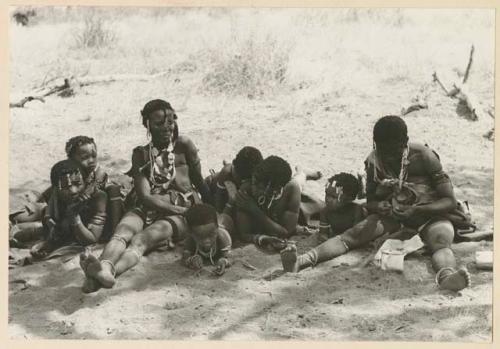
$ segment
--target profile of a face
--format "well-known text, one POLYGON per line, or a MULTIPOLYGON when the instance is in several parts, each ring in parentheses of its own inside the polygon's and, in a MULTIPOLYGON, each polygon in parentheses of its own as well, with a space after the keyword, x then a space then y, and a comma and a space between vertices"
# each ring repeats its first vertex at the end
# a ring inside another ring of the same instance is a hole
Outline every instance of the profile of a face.
POLYGON ((96 145, 92 143, 81 145, 76 149, 72 159, 79 163, 82 168, 87 174, 95 170, 97 163, 97 154, 96 145))
POLYGON ((85 183, 82 176, 80 171, 75 172, 62 175, 59 179, 58 192, 58 196, 61 201, 65 203, 69 203, 74 202, 79 195, 84 191, 85 187, 85 183))
POLYGON ((200 226, 191 227, 192 235, 194 239, 198 246, 198 248, 207 253, 215 244, 217 237, 217 225, 214 223, 208 223, 210 224, 198 225, 200 226))
POLYGON ((170 110, 156 110, 149 115, 148 119, 149 129, 154 142, 158 144, 164 145, 168 145, 171 140, 173 136, 176 123, 175 118, 175 113, 170 110))

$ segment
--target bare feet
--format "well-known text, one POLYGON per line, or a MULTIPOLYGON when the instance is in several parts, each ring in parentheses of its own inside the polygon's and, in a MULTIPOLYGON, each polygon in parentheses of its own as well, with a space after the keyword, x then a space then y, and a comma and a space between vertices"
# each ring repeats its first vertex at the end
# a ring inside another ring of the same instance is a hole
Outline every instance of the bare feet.
POLYGON ((36 244, 31 248, 30 253, 35 259, 43 259, 53 251, 55 250, 56 246, 52 243, 47 240, 45 240, 36 244))
POLYGON ((470 286, 470 275, 465 268, 461 268, 457 270, 454 270, 450 268, 448 269, 442 269, 442 271, 438 272, 437 277, 438 282, 439 286, 443 289, 454 291, 459 291, 465 288, 470 286))
POLYGON ((87 258, 87 276, 94 279, 101 284, 104 288, 112 288, 116 282, 112 268, 110 263, 103 263, 94 256, 90 254, 87 258))
POLYGON ((80 265, 85 274, 85 279, 82 287, 82 291, 85 293, 92 293, 98 291, 101 287, 101 286, 98 281, 94 279, 88 275, 87 270, 89 263, 89 259, 88 257, 89 255, 85 253, 81 253, 80 256, 80 265))
POLYGON ((321 172, 319 171, 315 171, 307 169, 305 169, 299 166, 297 166, 295 167, 296 173, 299 173, 303 172, 306 176, 306 180, 319 180, 323 176, 321 172))
POLYGON ((297 253, 297 249, 295 244, 288 244, 286 248, 283 249, 280 253, 282 263, 284 271, 287 272, 298 272, 297 253))

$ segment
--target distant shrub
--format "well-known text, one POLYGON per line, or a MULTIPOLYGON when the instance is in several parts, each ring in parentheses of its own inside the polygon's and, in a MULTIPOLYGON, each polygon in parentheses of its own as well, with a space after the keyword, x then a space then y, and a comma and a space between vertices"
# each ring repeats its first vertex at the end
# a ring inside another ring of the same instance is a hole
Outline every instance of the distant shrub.
POLYGON ((12 17, 17 24, 23 26, 28 26, 29 24, 34 22, 30 19, 37 15, 36 11, 32 8, 24 8, 20 7, 22 8, 17 8, 12 15, 12 17))
POLYGON ((94 16, 90 15, 85 18, 83 28, 79 29, 74 33, 75 45, 78 48, 101 48, 109 46, 113 44, 116 40, 116 36, 113 30, 107 26, 105 19, 99 16, 94 16))
POLYGON ((208 67, 203 79, 203 85, 206 91, 213 92, 220 92, 230 94, 239 94, 246 95, 251 98, 260 96, 282 84, 285 82, 289 55, 291 47, 283 41, 279 42, 275 39, 269 36, 259 42, 253 36, 240 42, 236 42, 230 45, 216 49, 210 49, 208 53, 208 67))

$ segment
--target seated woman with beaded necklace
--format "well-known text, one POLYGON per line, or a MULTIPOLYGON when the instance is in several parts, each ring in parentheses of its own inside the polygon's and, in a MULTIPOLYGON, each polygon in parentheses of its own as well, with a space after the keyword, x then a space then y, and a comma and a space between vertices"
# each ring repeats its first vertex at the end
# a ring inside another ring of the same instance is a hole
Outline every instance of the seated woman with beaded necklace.
POLYGON ((201 174, 201 167, 196 146, 189 138, 178 134, 177 117, 174 110, 168 102, 161 100, 152 100, 145 105, 141 113, 143 124, 147 129, 151 140, 147 145, 134 148, 132 159, 132 167, 128 174, 134 179, 134 187, 128 201, 132 203, 131 209, 127 212, 118 225, 112 237, 99 258, 82 253, 80 263, 86 277, 83 287, 83 292, 94 292, 101 287, 110 288, 114 286, 116 277, 137 264, 144 253, 167 243, 182 240, 186 237, 188 227, 183 214, 189 207, 202 201, 210 201, 210 193, 201 174))

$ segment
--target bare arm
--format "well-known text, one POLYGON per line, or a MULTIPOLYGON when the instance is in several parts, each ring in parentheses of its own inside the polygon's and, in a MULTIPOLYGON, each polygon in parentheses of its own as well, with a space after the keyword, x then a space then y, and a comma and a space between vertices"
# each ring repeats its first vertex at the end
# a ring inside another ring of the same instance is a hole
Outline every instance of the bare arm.
POLYGON ((94 215, 91 219, 87 227, 82 223, 79 213, 72 217, 70 222, 71 226, 71 230, 77 240, 84 245, 96 243, 102 235, 102 233, 106 219, 107 193, 98 190, 91 199, 90 205, 92 205, 95 211, 94 215))
POLYGON ((137 193, 138 198, 142 204, 146 207, 150 209, 156 210, 172 215, 176 215, 183 214, 187 209, 183 207, 172 204, 169 200, 169 198, 162 195, 156 194, 151 194, 151 188, 149 182, 143 174, 138 174, 134 179, 134 186, 137 193))
POLYGON ((286 201, 286 210, 279 219, 279 223, 274 221, 269 217, 260 209, 252 211, 252 218, 256 220, 261 228, 264 234, 281 238, 287 238, 295 233, 296 231, 298 221, 300 205, 300 188, 297 183, 293 182, 287 184, 284 190, 284 198, 286 201))
POLYGON ((185 137, 185 151, 186 159, 189 169, 189 175, 191 182, 196 188, 200 194, 204 202, 209 203, 212 201, 210 191, 207 185, 203 179, 201 167, 201 163, 199 158, 197 149, 192 141, 185 137))
POLYGON ((452 184, 450 179, 443 169, 439 159, 436 154, 429 149, 423 155, 424 166, 425 170, 430 177, 439 199, 431 203, 425 205, 417 206, 417 211, 427 214, 440 214, 449 212, 456 208, 457 204, 452 184))

